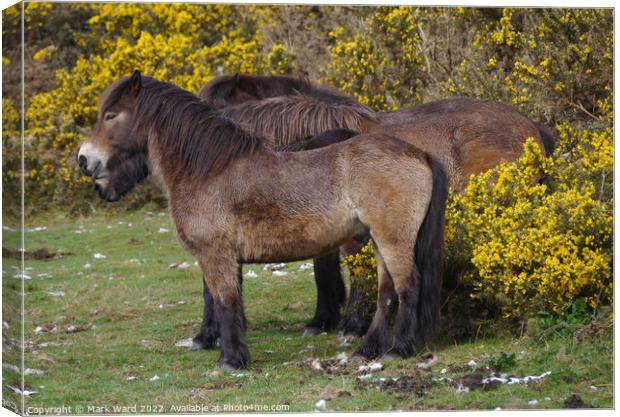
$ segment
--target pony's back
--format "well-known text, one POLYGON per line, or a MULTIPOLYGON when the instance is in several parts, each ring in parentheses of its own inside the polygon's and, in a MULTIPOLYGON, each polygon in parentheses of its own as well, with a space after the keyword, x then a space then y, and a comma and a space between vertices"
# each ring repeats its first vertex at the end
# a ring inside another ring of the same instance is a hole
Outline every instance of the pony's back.
POLYGON ((198 95, 202 100, 209 102, 219 108, 252 101, 258 101, 276 97, 295 95, 302 95, 327 104, 336 105, 350 105, 359 104, 354 99, 338 93, 328 88, 315 86, 305 79, 283 75, 271 75, 265 76, 261 75, 236 74, 232 75, 225 75, 212 79, 199 90, 198 95))

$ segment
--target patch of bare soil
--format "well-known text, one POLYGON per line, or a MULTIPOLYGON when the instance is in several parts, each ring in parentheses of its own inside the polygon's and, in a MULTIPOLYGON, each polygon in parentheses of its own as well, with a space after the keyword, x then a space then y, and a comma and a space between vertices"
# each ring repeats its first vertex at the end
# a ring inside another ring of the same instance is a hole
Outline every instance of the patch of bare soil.
POLYGON ((320 394, 320 398, 327 400, 333 399, 336 398, 343 398, 352 397, 352 396, 351 392, 345 390, 339 389, 336 388, 330 385, 327 385, 320 394))
POLYGON ((353 372, 347 367, 348 361, 346 354, 341 354, 335 357, 327 359, 308 358, 298 364, 302 367, 309 367, 315 372, 320 373, 324 373, 332 375, 348 375, 353 372))
POLYGON ((207 390, 211 391, 212 390, 216 390, 236 388, 241 387, 241 383, 226 381, 224 382, 216 382, 200 385, 195 389, 207 390))
POLYGON ((419 375, 403 375, 395 378, 382 378, 370 380, 357 380, 357 384, 359 388, 366 389, 370 388, 392 393, 393 394, 408 395, 412 393, 418 396, 422 396, 426 395, 426 391, 434 385, 434 382, 419 375))
MULTIPOLYGON (((29 260, 56 260, 63 259, 65 256, 72 255, 72 253, 66 253, 60 252, 50 253, 46 248, 42 248, 34 251, 23 251, 24 259, 29 260)), ((2 247, 2 257, 20 260, 22 259, 22 252, 8 248, 2 247)))

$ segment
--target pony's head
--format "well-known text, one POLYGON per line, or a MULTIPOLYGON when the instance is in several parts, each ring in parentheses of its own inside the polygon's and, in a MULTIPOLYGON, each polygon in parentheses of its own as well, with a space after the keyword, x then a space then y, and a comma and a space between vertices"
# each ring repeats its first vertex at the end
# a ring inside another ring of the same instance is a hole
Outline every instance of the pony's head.
POLYGON ((146 147, 146 139, 137 137, 134 127, 135 110, 142 85, 142 77, 137 69, 131 76, 120 79, 108 87, 102 98, 96 124, 86 140, 81 144, 78 154, 78 163, 83 174, 95 179, 95 189, 99 194, 101 198, 107 201, 118 201, 138 183, 148 176, 148 167, 146 147))
POLYGON ((198 97, 216 108, 220 108, 243 103, 250 101, 260 100, 262 98, 255 84, 246 76, 237 74, 231 75, 226 75, 214 78, 202 87, 198 93, 198 97))

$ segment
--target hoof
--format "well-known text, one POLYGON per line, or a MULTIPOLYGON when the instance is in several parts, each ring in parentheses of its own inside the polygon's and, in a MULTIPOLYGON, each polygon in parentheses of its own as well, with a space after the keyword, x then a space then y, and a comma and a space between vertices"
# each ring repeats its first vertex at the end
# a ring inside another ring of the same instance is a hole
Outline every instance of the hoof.
POLYGON ((218 363, 220 362, 216 363, 215 368, 216 371, 231 371, 236 370, 241 368, 237 368, 230 364, 223 362, 225 363, 218 363))
POLYGON ((393 352, 387 352, 389 353, 385 353, 382 357, 383 360, 387 362, 387 361, 391 361, 404 359, 400 354, 393 352))
POLYGON ((309 327, 311 326, 304 328, 303 336, 306 337, 313 337, 317 336, 322 333, 321 329, 320 329, 316 327, 309 327))
POLYGON ((218 336, 215 340, 214 337, 202 337, 201 335, 197 335, 192 341, 190 348, 192 351, 196 350, 200 350, 202 349, 207 350, 216 348, 220 347, 220 339, 218 336))
POLYGON ((369 359, 362 355, 358 354, 354 354, 350 359, 351 363, 358 364, 364 363, 365 362, 369 360, 369 359))

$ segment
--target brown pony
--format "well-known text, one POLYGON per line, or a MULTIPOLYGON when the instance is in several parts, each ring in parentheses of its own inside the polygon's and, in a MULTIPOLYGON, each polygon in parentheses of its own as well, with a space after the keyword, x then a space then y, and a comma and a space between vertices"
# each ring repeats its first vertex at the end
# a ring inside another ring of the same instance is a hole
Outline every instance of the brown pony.
MULTIPOLYGON (((494 167, 503 161, 511 161, 520 156, 525 139, 532 136, 548 155, 554 150, 553 134, 545 127, 534 123, 512 107, 488 100, 454 98, 427 103, 393 112, 378 113, 348 97, 343 96, 328 89, 315 86, 304 80, 288 76, 263 76, 234 74, 217 77, 202 87, 198 95, 220 109, 221 114, 235 120, 248 132, 253 132, 266 139, 272 147, 276 147, 305 142, 300 140, 328 129, 347 128, 362 132, 382 132, 402 139, 426 151, 441 161, 449 177, 452 190, 459 192, 466 184, 469 177, 494 167)), ((317 290, 317 306, 315 316, 306 327, 305 334, 313 334, 332 329, 340 319, 339 308, 344 297, 340 295, 343 287, 338 253, 314 259, 317 290)), ((359 297, 356 287, 352 284, 348 312, 340 326, 345 333, 364 334, 370 322, 370 317, 366 317, 362 310, 351 308, 359 297)), ((203 340, 204 327, 194 340, 197 347, 211 345, 203 340)), ((205 289, 205 304, 209 304, 209 294, 205 289)), ((360 247, 353 243, 352 248, 360 247)), ((205 319, 208 312, 205 308, 205 319)))
POLYGON ((84 174, 94 178, 97 192, 106 201, 118 201, 139 182, 151 174, 162 188, 169 202, 171 217, 181 243, 198 261, 213 299, 215 319, 219 326, 222 353, 216 365, 226 368, 241 368, 249 365, 249 353, 244 336, 246 325, 238 277, 243 263, 299 260, 330 253, 359 233, 368 232, 373 238, 378 256, 379 292, 375 317, 356 355, 367 358, 381 355, 404 357, 411 355, 424 333, 431 331, 437 319, 441 283, 444 210, 447 191, 446 179, 441 165, 427 154, 400 140, 377 133, 364 135, 326 147, 300 152, 275 152, 264 146, 260 138, 244 131, 229 119, 223 117, 196 96, 175 86, 146 77, 135 71, 132 76, 120 79, 108 88, 101 101, 97 123, 88 138, 79 149, 78 162, 84 174), (388 323, 392 310, 396 310, 393 339, 388 339, 388 323))

